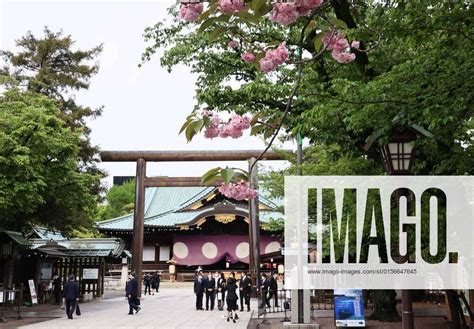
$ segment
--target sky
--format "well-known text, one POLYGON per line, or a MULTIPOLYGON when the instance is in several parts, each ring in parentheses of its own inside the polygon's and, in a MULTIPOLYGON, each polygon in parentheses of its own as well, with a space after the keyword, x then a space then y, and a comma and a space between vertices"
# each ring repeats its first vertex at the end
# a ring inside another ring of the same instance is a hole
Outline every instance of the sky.
MULTIPOLYGON (((102 116, 90 122, 92 143, 99 146, 102 150, 218 150, 263 149, 265 145, 260 138, 247 136, 237 139, 205 139, 201 136, 196 136, 188 145, 184 136, 178 134, 179 129, 195 105, 195 77, 186 66, 176 67, 171 74, 159 66, 159 54, 154 56, 151 61, 139 68, 140 56, 146 46, 142 36, 145 28, 167 17, 167 8, 177 2, 172 0, 112 1, 40 1, 0 0, 0 50, 15 50, 15 41, 29 31, 40 36, 45 25, 54 31, 62 30, 76 41, 77 48, 89 49, 103 42, 104 50, 98 60, 100 65, 99 73, 92 79, 89 90, 75 94, 79 104, 94 107, 104 106, 102 116)), ((229 166, 247 168, 246 162, 229 162, 225 163, 207 162, 193 163, 184 162, 180 163, 149 163, 147 167, 147 176, 200 176, 207 170, 216 166, 229 166)), ((109 176, 103 182, 109 187, 112 182, 112 176, 133 176, 135 172, 135 163, 101 163, 100 167, 106 170, 109 176)), ((283 161, 276 161, 265 165, 280 169, 286 165, 283 161)), ((294 145, 286 143, 285 148, 295 149, 294 145)))

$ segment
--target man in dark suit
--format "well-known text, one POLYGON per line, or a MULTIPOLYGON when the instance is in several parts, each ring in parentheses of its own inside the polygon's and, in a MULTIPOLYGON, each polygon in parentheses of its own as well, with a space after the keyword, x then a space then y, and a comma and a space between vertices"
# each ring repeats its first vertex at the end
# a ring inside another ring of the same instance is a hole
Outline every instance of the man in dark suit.
POLYGON ((246 272, 243 271, 241 274, 241 278, 239 282, 240 302, 240 310, 242 313, 244 309, 243 305, 245 300, 247 307, 247 311, 250 311, 250 305, 251 285, 251 281, 246 272))
POLYGON ((57 305, 59 305, 61 301, 61 277, 55 273, 53 277, 53 284, 52 282, 54 297, 54 303, 57 305))
POLYGON ((66 313, 68 317, 68 319, 73 319, 73 315, 75 311, 77 300, 78 302, 80 292, 79 291, 79 286, 77 282, 75 282, 75 278, 74 274, 70 274, 68 280, 64 285, 63 290, 63 300, 65 301, 66 305, 66 313))
POLYGON ((270 306, 267 296, 269 290, 270 284, 269 279, 268 279, 266 274, 264 273, 262 273, 261 278, 260 290, 261 294, 261 302, 259 307, 263 309, 266 305, 269 309, 270 307, 270 306))
POLYGON ((277 274, 272 274, 270 277, 269 282, 270 280, 269 289, 269 296, 268 301, 272 298, 274 298, 274 305, 275 307, 279 307, 278 302, 278 291, 277 274))
POLYGON ((209 310, 209 301, 210 303, 210 307, 211 311, 213 310, 214 306, 214 295, 216 282, 214 277, 213 277, 211 272, 209 272, 207 276, 204 280, 204 285, 206 297, 206 310, 209 310))
POLYGON ((138 294, 138 282, 136 278, 136 273, 132 272, 129 277, 129 281, 127 282, 126 289, 126 298, 128 299, 129 307, 129 315, 134 315, 133 310, 135 310, 137 314, 141 309, 139 305, 138 294))
POLYGON ((197 272, 195 276, 194 283, 194 292, 196 296, 196 310, 203 310, 202 304, 204 288, 204 284, 201 272, 197 272))

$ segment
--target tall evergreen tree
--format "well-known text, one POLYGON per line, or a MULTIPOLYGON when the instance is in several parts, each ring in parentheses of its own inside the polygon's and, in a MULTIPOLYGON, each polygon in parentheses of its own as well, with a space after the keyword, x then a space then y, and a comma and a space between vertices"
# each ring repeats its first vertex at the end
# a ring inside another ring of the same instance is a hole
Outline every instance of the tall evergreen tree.
MULTIPOLYGON (((62 31, 54 32, 45 26, 43 36, 39 38, 30 32, 16 41, 17 52, 1 50, 0 55, 6 63, 0 72, 4 82, 12 83, 12 81, 28 91, 44 95, 56 101, 56 105, 60 111, 60 116, 71 130, 81 134, 80 145, 80 150, 78 154, 78 171, 93 174, 102 174, 96 165, 98 149, 90 142, 90 129, 85 122, 89 118, 95 118, 101 114, 102 107, 96 109, 78 104, 75 98, 74 92, 89 89, 90 79, 98 72, 99 66, 95 60, 102 51, 102 44, 88 50, 82 50, 74 49, 75 42, 70 35, 64 35, 62 31)), ((97 184, 95 193, 99 193, 100 186, 97 184)))
POLYGON ((42 37, 37 37, 30 32, 16 41, 17 51, 0 50, 0 55, 5 65, 0 70, 0 82, 7 90, 0 99, 1 115, 9 119, 0 123, 6 125, 1 139, 12 141, 15 133, 21 134, 28 123, 32 124, 32 131, 24 138, 20 138, 16 142, 21 150, 29 150, 18 163, 18 148, 2 150, 2 161, 5 165, 0 172, 0 177, 4 176, 3 194, 0 192, 0 225, 13 229, 24 229, 35 223, 71 232, 73 228, 88 227, 101 192, 100 179, 104 174, 97 166, 98 160, 98 148, 90 143, 90 130, 86 120, 100 116, 102 108, 93 108, 76 103, 75 92, 88 90, 91 78, 97 73, 99 68, 96 59, 102 50, 102 44, 87 50, 77 49, 71 35, 64 35, 62 31, 54 32, 45 27, 42 37), (32 143, 36 146, 44 136, 37 134, 38 126, 29 122, 17 122, 19 131, 15 132, 14 125, 5 123, 15 119, 7 112, 16 104, 12 99, 12 94, 20 100, 18 104, 27 104, 18 108, 18 118, 22 119, 27 113, 31 102, 42 100, 41 106, 35 106, 35 115, 40 116, 37 112, 43 110, 45 115, 54 115, 61 124, 61 136, 75 152, 57 151, 49 142, 44 144, 45 148, 40 151, 27 143, 32 143), (48 168, 53 164, 67 167, 67 170, 40 171, 36 176, 40 185, 34 185, 35 180, 27 180, 20 190, 21 177, 28 178, 20 173, 24 165, 29 173, 48 168), (25 202, 19 207, 15 208, 15 202, 25 202), (8 177, 17 177, 12 182, 8 177), (73 138, 69 138, 66 129, 73 138), (52 112, 50 108, 58 109, 52 112))

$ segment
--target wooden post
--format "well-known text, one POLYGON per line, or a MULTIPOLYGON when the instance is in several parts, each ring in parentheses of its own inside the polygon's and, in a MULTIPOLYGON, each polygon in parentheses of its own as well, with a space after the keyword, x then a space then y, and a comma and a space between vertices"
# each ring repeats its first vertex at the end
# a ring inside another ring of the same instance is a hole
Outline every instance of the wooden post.
POLYGON ((134 213, 133 235, 132 256, 132 269, 136 274, 136 278, 138 282, 138 297, 141 297, 142 277, 142 267, 144 232, 144 218, 145 194, 146 161, 143 159, 138 159, 137 163, 136 176, 135 204, 134 213))
MULTIPOLYGON (((249 199, 249 263, 250 275, 252 282, 253 288, 258 287, 259 283, 260 275, 260 238, 259 205, 259 199, 257 194, 257 197, 253 199, 249 199)), ((255 165, 252 170, 249 174, 250 184, 251 188, 258 189, 257 169, 257 165, 255 165)), ((249 172, 255 162, 257 158, 253 157, 249 161, 249 172)), ((256 296, 256 290, 253 289, 253 292, 256 296)))

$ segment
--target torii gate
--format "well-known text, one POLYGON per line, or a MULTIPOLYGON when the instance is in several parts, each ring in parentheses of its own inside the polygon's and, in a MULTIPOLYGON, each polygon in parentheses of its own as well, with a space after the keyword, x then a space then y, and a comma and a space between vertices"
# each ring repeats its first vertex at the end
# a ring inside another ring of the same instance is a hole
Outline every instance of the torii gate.
MULTIPOLYGON (((146 162, 183 162, 206 161, 249 161, 249 170, 253 167, 252 172, 249 173, 251 187, 258 190, 257 167, 253 165, 263 152, 259 150, 217 151, 205 151, 102 151, 100 155, 102 162, 136 162, 136 187, 134 211, 132 254, 132 268, 136 273, 139 286, 139 298, 141 295, 144 228, 145 188, 150 187, 206 186, 201 183, 201 177, 146 177, 146 162)), ((249 265, 252 282, 256 283, 260 275, 260 236, 259 213, 259 202, 258 197, 249 201, 249 265)), ((271 151, 267 151, 261 160, 286 160, 281 155, 271 151)))

